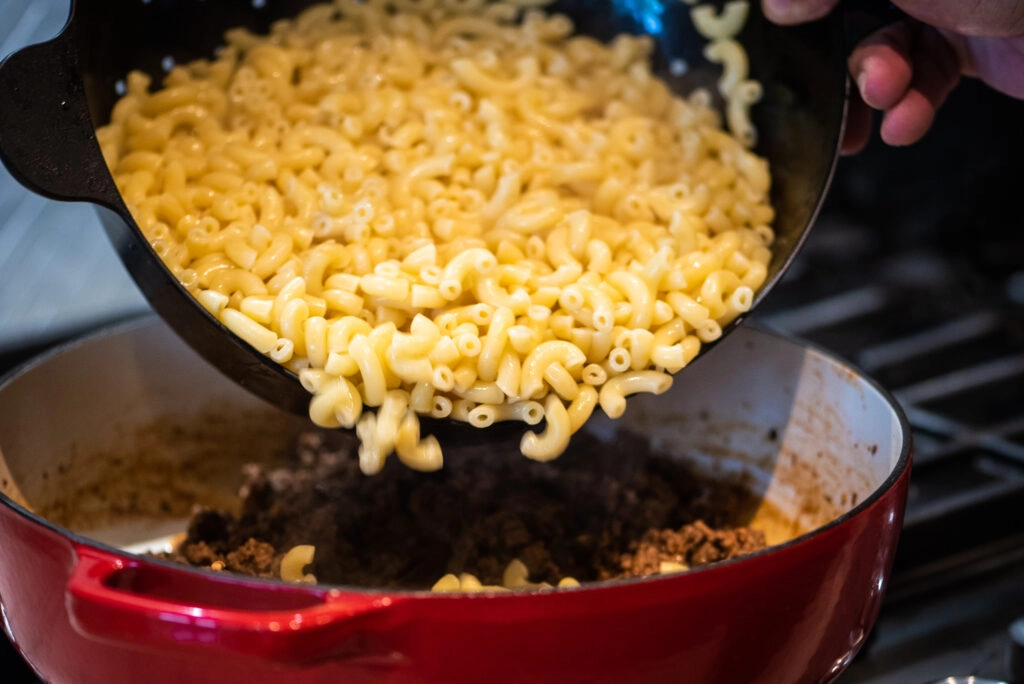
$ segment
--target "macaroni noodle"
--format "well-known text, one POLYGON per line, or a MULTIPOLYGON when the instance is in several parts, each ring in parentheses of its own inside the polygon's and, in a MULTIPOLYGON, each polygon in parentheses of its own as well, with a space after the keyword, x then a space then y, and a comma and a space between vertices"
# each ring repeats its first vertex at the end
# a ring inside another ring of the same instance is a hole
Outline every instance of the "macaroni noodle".
MULTIPOLYGON (((132 73, 107 125, 96 133, 119 190, 154 250, 210 314, 261 353, 293 370, 312 397, 308 414, 319 426, 355 428, 361 439, 360 468, 378 473, 393 452, 409 468, 440 469, 443 455, 435 438, 420 436, 419 416, 448 417, 482 427, 509 419, 544 427, 522 438, 521 452, 544 461, 557 456, 598 406, 616 418, 633 392, 660 392, 724 327, 749 309, 767 274, 773 238, 768 164, 745 147, 754 139, 748 112, 761 95, 737 38, 749 8, 746 2, 728 2, 720 15, 704 5, 692 8, 694 25, 711 40, 705 52, 723 66, 726 134, 705 90, 678 97, 650 72, 651 38, 621 35, 606 45, 573 33, 569 19, 537 10, 542 0, 515 0, 486 5, 456 0, 417 2, 336 0, 274 24, 268 36, 232 29, 216 58, 173 67, 157 91, 143 73, 132 73)), ((290 576, 300 577, 304 555, 288 558, 290 576)))

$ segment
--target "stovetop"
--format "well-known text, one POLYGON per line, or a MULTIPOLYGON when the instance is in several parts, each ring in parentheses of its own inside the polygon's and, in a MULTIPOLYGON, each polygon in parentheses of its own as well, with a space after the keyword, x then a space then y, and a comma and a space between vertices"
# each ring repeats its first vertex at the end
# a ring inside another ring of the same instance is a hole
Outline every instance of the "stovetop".
POLYGON ((877 144, 840 167, 828 207, 791 272, 757 312, 757 319, 839 353, 894 392, 913 426, 915 451, 907 513, 887 598, 872 637, 849 671, 838 680, 843 684, 922 684, 958 674, 1010 681, 1008 625, 1024 615, 1024 219, 1014 207, 1024 181, 1024 104, 999 97, 976 83, 966 83, 951 99, 933 131, 919 147, 890 151, 877 144))
MULTIPOLYGON (((1024 103, 1010 101, 968 82, 948 102, 933 131, 920 145, 891 151, 875 142, 859 157, 842 161, 828 205, 798 261, 754 317, 762 323, 809 340, 842 355, 895 392, 914 428, 915 458, 905 526, 885 604, 870 640, 839 684, 923 684, 953 675, 973 675, 1008 680, 1006 626, 1024 610, 1024 227, 1019 207, 1024 169, 1024 103)), ((25 271, 12 281, 10 268, 0 269, 0 331, 21 330, 21 336, 0 335, 0 371, 75 331, 145 309, 87 207, 49 203, 20 189, 0 168, 0 262, 25 271), (82 308, 76 283, 88 278, 106 285, 82 308), (43 272, 69 274, 39 289, 32 286, 43 272)), ((0 55, 53 33, 60 25, 68 1, 6 0, 0 4, 0 55)), ((5 641, 0 638, 0 680, 5 684, 36 682, 5 641)))
POLYGON ((954 675, 976 675, 1009 681, 1007 625, 1024 614, 1024 386, 1024 310, 1018 275, 979 277, 971 264, 927 244, 895 249, 873 231, 841 214, 824 215, 799 262, 757 315, 761 321, 840 353, 893 391, 906 412, 914 431, 915 455, 906 518, 883 613, 870 641, 849 671, 838 680, 843 684, 922 684, 954 675))

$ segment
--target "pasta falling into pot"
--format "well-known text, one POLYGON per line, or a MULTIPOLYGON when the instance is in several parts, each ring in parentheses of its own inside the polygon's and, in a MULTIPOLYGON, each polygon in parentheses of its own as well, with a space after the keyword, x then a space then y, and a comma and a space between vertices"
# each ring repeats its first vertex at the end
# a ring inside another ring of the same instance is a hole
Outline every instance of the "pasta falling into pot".
POLYGON ((254 348, 295 372, 312 396, 308 415, 320 426, 354 428, 361 439, 360 468, 377 474, 391 453, 412 469, 435 471, 444 463, 438 441, 420 434, 419 417, 452 418, 482 428, 507 419, 545 427, 525 434, 519 448, 530 459, 556 458, 597 407, 613 418, 623 414, 629 394, 667 391, 673 376, 749 307, 767 275, 773 237, 768 163, 749 150, 755 139, 748 108, 760 97, 760 85, 748 79, 746 54, 735 38, 746 19, 747 2, 728 2, 720 13, 704 4, 690 11, 696 28, 710 40, 705 55, 723 66, 719 87, 725 106, 726 133, 706 91, 679 98, 651 71, 652 39, 621 34, 607 45, 574 33, 569 18, 542 12, 532 0, 486 4, 438 0, 338 0, 274 25, 267 36, 232 29, 216 58, 174 67, 154 93, 148 76, 133 71, 109 124, 96 132, 105 157, 136 222, 169 269, 213 316, 254 348))

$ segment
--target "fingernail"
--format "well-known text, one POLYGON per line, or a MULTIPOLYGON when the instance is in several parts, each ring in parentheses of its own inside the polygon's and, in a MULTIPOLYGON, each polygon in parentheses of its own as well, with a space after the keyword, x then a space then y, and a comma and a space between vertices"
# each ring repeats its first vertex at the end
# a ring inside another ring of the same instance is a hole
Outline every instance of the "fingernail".
POLYGON ((774 21, 787 24, 798 23, 817 19, 824 15, 836 4, 836 0, 764 0, 765 12, 774 21))
POLYGON ((767 12, 774 19, 778 21, 802 21, 807 13, 806 2, 801 2, 801 0, 764 0, 768 6, 767 12))
POLYGON ((765 10, 770 17, 777 20, 788 18, 792 11, 793 0, 764 0, 765 10))
POLYGON ((862 70, 856 75, 856 80, 857 86, 862 98, 864 98, 865 93, 865 89, 867 81, 867 75, 866 71, 862 70))

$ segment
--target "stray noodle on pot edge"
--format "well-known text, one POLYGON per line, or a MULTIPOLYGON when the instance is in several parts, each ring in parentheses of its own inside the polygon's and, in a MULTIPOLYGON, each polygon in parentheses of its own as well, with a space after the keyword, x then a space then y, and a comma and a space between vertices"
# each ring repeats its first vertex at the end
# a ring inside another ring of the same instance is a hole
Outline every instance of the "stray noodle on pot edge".
MULTIPOLYGON (((547 582, 533 583, 529 581, 529 570, 520 559, 512 559, 503 572, 501 585, 485 585, 475 576, 469 573, 446 574, 432 586, 431 591, 443 593, 464 592, 469 593, 515 589, 552 588, 547 582)), ((307 583, 317 583, 317 577, 304 571, 314 560, 315 547, 311 545, 298 545, 289 550, 282 558, 280 568, 280 578, 285 581, 307 583)), ((571 577, 564 577, 558 581, 558 588, 579 587, 579 582, 571 577)), ((685 571, 686 565, 663 563, 662 573, 685 571)))
POLYGON ((754 292, 764 283, 773 237, 767 163, 745 148, 755 137, 746 112, 761 88, 747 77, 746 55, 733 38, 746 18, 747 3, 730 1, 720 15, 706 5, 692 8, 695 25, 711 39, 705 54, 724 65, 720 83, 732 136, 724 132, 704 90, 682 100, 650 73, 651 39, 621 34, 607 45, 573 33, 569 19, 530 8, 534 0, 492 3, 445 0, 338 0, 276 23, 266 37, 231 29, 217 58, 174 67, 154 93, 147 76, 135 71, 98 139, 118 186, 144 235, 174 274, 212 315, 259 351, 294 371, 312 395, 309 415, 318 426, 356 428, 363 473, 377 473, 392 452, 408 467, 428 471, 442 467, 441 448, 432 436, 421 439, 418 416, 449 417, 483 428, 503 419, 547 424, 543 431, 525 433, 519 449, 533 460, 556 458, 598 405, 611 417, 622 415, 628 394, 666 391, 676 373, 752 303, 754 292))

